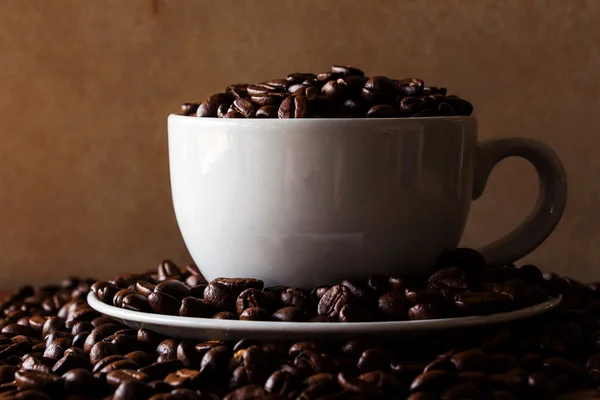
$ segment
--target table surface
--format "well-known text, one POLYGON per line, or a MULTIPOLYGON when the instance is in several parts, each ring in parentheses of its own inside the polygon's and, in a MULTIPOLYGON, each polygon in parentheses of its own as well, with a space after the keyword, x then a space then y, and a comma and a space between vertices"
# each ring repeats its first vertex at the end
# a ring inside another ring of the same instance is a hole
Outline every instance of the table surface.
MULTIPOLYGON (((586 390, 567 394, 558 397, 561 400, 573 400, 592 399, 596 399, 600 398, 600 391, 593 389, 586 390)), ((4 290, 5 291, 0 291, 0 298, 2 298, 12 292, 4 290)))

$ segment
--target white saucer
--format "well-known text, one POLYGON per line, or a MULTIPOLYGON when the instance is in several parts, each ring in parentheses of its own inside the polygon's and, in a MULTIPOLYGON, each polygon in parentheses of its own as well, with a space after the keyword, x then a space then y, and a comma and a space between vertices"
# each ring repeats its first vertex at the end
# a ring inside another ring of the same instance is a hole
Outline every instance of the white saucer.
POLYGON ((514 311, 490 315, 443 319, 411 321, 348 323, 319 323, 244 321, 184 317, 132 311, 105 304, 98 299, 92 291, 87 298, 89 305, 98 312, 112 317, 119 322, 135 329, 144 328, 167 336, 198 340, 238 340, 243 338, 267 340, 303 340, 311 338, 330 339, 338 339, 342 337, 375 336, 386 337, 407 334, 411 335, 457 328, 473 327, 525 319, 549 311, 560 303, 562 296, 556 297, 534 306, 514 311))

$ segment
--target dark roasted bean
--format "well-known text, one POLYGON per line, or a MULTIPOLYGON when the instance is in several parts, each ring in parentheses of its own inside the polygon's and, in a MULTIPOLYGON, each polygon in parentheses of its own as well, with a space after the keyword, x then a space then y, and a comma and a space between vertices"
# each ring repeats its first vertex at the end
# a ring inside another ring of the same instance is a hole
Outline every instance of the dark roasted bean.
POLYGON ((153 292, 148 297, 148 301, 150 306, 153 311, 159 314, 174 315, 178 315, 181 304, 177 299, 168 294, 161 292, 153 292))
POLYGON ((187 297, 182 300, 181 305, 179 311, 179 316, 194 317, 198 317, 205 318, 210 317, 214 310, 205 303, 203 299, 199 299, 192 297, 187 297))
POLYGON ((287 119, 292 118, 305 118, 309 115, 308 104, 307 98, 301 95, 299 96, 289 96, 284 99, 281 104, 279 108, 278 113, 279 118, 287 119))

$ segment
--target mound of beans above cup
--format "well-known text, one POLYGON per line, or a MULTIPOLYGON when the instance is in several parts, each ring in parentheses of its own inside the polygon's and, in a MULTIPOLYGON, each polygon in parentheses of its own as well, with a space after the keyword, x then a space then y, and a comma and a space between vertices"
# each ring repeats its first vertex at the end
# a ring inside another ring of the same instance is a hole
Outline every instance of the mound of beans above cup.
MULTIPOLYGON (((198 342, 165 337, 144 329, 130 329, 95 311, 85 302, 92 285, 99 296, 110 297, 122 306, 137 308, 134 304, 142 304, 146 307, 164 295, 171 313, 176 313, 189 302, 198 301, 198 297, 188 296, 198 287, 208 288, 195 268, 177 268, 171 263, 162 263, 156 279, 131 275, 118 277, 110 284, 95 284, 93 279, 68 278, 59 285, 48 285, 35 290, 30 286, 23 287, 1 301, 0 336, 0 399, 93 399, 122 400, 133 399, 174 400, 395 399, 423 400, 436 399, 553 399, 558 392, 569 392, 596 385, 600 380, 600 284, 584 285, 573 280, 550 274, 544 276, 534 267, 479 268, 476 253, 460 250, 447 255, 440 270, 431 281, 432 291, 454 291, 459 284, 473 288, 479 271, 487 271, 488 277, 478 281, 497 282, 477 289, 529 305, 543 289, 548 295, 564 295, 561 304, 550 312, 528 320, 479 328, 451 331, 435 338, 373 340, 366 338, 298 342, 241 340, 237 342, 212 341, 198 342), (166 292, 154 290, 165 281, 166 292), (499 282, 508 285, 502 290, 495 286, 499 282), (520 281, 512 286, 506 283, 520 281)), ((281 305, 288 302, 303 315, 311 308, 294 302, 323 298, 332 288, 325 288, 295 299, 294 290, 282 296, 288 288, 261 290, 259 280, 218 280, 206 294, 217 292, 279 293, 281 305)), ((397 293, 407 311, 414 300, 404 286, 409 284, 393 278, 371 277, 363 293, 397 293)), ((241 298, 241 314, 235 308, 239 296, 219 304, 201 306, 230 310, 224 312, 236 317, 248 310, 246 297, 241 298)), ((330 294, 351 292, 352 298, 358 297, 359 286, 340 285, 330 294)), ((425 292, 423 304, 437 304, 438 295, 425 292)), ((343 307, 334 302, 327 315, 339 307, 337 319, 343 307)))
POLYGON ((292 73, 283 78, 252 84, 231 84, 224 92, 213 94, 201 103, 183 103, 181 111, 182 115, 202 117, 237 118, 383 118, 405 118, 455 116, 469 116, 474 109, 469 102, 454 95, 447 95, 447 88, 426 86, 421 78, 395 79, 383 76, 367 77, 360 69, 349 66, 333 65, 331 70, 319 74, 309 73, 292 73))
POLYGON ((333 285, 326 285, 307 290, 287 286, 265 287, 261 280, 249 278, 218 278, 210 282, 205 282, 197 267, 191 265, 181 268, 170 261, 163 261, 155 273, 119 275, 110 281, 99 281, 92 286, 92 291, 105 303, 130 310, 180 316, 238 320, 305 322, 349 322, 394 321, 434 319, 490 314, 514 310, 543 302, 557 293, 554 283, 544 279, 538 267, 527 265, 518 268, 512 265, 499 267, 487 266, 479 253, 471 249, 461 248, 441 256, 436 271, 428 276, 400 277, 373 275, 365 279, 348 279, 333 285))

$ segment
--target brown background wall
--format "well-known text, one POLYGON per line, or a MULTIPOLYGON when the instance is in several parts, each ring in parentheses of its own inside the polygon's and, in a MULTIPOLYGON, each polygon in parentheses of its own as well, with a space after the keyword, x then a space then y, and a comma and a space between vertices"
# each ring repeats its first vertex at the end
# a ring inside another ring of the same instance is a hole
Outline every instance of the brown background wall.
MULTIPOLYGON (((4 0, 0 2, 0 266, 0 288, 55 280, 69 273, 108 277, 120 271, 152 268, 165 256, 182 263, 189 260, 175 221, 170 199, 166 136, 166 116, 183 101, 201 99, 230 83, 263 80, 299 70, 322 71, 334 63, 355 64, 371 75, 417 76, 434 85, 443 85, 475 103, 482 138, 508 134, 542 138, 557 150, 569 173, 570 196, 566 215, 554 235, 526 260, 583 279, 600 278, 600 208, 598 202, 600 103, 600 1, 470 0, 448 1, 272 0, 153 0, 4 0)), ((525 216, 534 203, 537 186, 533 170, 524 161, 504 162, 493 175, 483 199, 474 206, 464 241, 468 245, 483 243, 509 230, 525 216)))

